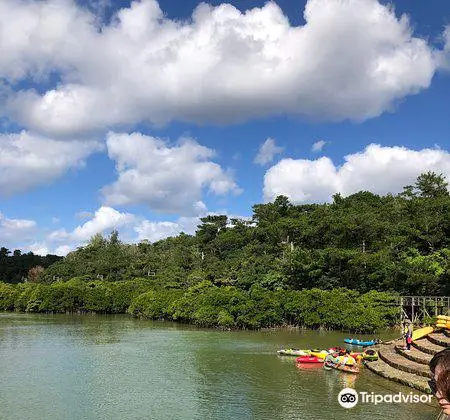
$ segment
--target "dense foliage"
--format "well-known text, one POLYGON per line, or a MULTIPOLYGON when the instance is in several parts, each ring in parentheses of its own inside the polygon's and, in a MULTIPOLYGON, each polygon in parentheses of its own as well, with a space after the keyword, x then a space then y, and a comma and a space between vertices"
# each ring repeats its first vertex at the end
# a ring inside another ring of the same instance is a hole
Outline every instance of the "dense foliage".
POLYGON ((15 310, 31 312, 54 313, 76 312, 119 313, 129 312, 137 317, 152 319, 180 321, 204 327, 253 329, 286 325, 296 325, 313 328, 337 329, 369 332, 392 324, 397 314, 397 308, 391 305, 394 295, 376 292, 361 295, 357 292, 345 289, 330 291, 315 289, 300 291, 288 290, 270 291, 255 284, 247 291, 231 286, 216 286, 208 281, 201 282, 184 290, 160 287, 153 282, 146 279, 118 282, 92 281, 76 278, 69 281, 49 284, 25 283, 14 285, 0 283, 0 310, 15 310))
POLYGON ((52 284, 26 283, 11 285, 0 282, 0 310, 14 310, 32 312, 54 313, 77 312, 120 313, 125 313, 133 300, 144 292, 148 291, 153 284, 146 279, 138 279, 131 281, 115 282, 91 281, 81 278, 75 278, 66 282, 56 282, 52 284))
POLYGON ((92 280, 99 278, 110 281, 122 280, 151 275, 159 284, 177 288, 185 288, 207 280, 217 285, 232 285, 245 291, 256 284, 269 290, 297 290, 314 288, 329 289, 344 287, 364 293, 371 290, 390 291, 411 295, 441 295, 450 293, 450 198, 444 178, 432 172, 420 176, 414 186, 406 186, 402 194, 381 196, 365 191, 343 198, 338 193, 330 204, 292 205, 286 197, 280 196, 272 203, 254 205, 252 220, 229 219, 225 216, 208 216, 202 219, 195 236, 183 234, 153 243, 125 244, 120 242, 115 231, 108 239, 96 234, 89 243, 48 268, 41 276, 43 282, 50 282, 57 278, 67 280, 73 277, 86 276, 92 280))
POLYGON ((320 328, 362 331, 369 332, 391 324, 395 321, 397 309, 393 304, 395 296, 390 294, 374 292, 362 295, 357 292, 344 289, 329 291, 314 289, 299 291, 268 291, 255 284, 247 292, 232 286, 216 287, 207 281, 191 287, 182 295, 172 290, 163 292, 148 292, 134 300, 129 310, 133 315, 155 319, 167 319, 190 323, 203 327, 238 328, 247 328, 252 329, 277 326, 285 324, 298 325, 310 328, 320 328))
POLYGON ((280 196, 272 203, 254 205, 252 219, 229 219, 225 214, 203 217, 195 235, 182 234, 153 243, 123 244, 115 231, 107 238, 97 234, 88 243, 45 269, 32 271, 35 284, 0 285, 0 308, 46 312, 84 311, 123 312, 127 310, 135 315, 155 319, 168 319, 208 326, 231 328, 254 328, 286 324, 360 330, 369 330, 392 322, 391 308, 388 304, 394 294, 413 295, 442 295, 450 293, 450 197, 444 176, 428 173, 420 176, 414 185, 405 187, 401 194, 381 196, 365 191, 344 197, 336 193, 332 203, 292 205, 286 197, 280 196))
POLYGON ((62 257, 51 255, 44 256, 36 255, 32 252, 24 254, 19 250, 15 250, 12 252, 5 247, 0 247, 0 281, 4 281, 10 283, 18 283, 29 276, 32 278, 45 268, 62 259, 62 257))

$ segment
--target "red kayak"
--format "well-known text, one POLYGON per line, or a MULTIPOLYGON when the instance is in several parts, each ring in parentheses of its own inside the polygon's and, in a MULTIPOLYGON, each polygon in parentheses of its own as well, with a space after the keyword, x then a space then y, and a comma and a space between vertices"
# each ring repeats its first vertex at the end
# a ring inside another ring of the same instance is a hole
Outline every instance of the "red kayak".
POLYGON ((302 356, 297 358, 296 357, 296 362, 299 363, 323 363, 324 361, 324 359, 316 357, 317 356, 302 356))

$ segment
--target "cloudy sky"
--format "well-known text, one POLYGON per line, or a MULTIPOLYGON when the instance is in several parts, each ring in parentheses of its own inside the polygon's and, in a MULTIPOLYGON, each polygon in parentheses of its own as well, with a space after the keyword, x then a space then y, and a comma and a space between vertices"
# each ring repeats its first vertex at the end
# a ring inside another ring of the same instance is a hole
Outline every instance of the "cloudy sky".
POLYGON ((45 254, 49 252, 63 255, 87 241, 93 234, 118 229, 124 241, 156 240, 184 231, 192 234, 200 216, 218 213, 244 217, 250 215, 252 204, 273 200, 279 193, 289 196, 294 203, 327 202, 336 191, 346 195, 365 189, 378 193, 398 192, 424 171, 433 170, 450 176, 449 134, 450 62, 450 1, 434 0, 432 9, 423 1, 332 0, 214 1, 203 3, 192 0, 119 0, 0 0, 0 246, 45 254))

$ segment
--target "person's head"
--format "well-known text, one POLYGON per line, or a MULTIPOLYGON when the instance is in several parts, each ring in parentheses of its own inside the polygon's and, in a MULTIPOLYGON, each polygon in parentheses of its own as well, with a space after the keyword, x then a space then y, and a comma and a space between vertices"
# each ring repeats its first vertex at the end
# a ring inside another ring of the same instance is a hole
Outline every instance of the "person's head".
POLYGON ((350 350, 346 349, 345 352, 346 355, 350 355, 350 350))
POLYGON ((430 369, 433 375, 432 379, 429 383, 433 393, 435 394, 442 409, 446 415, 450 415, 450 347, 434 355, 430 362, 430 369))

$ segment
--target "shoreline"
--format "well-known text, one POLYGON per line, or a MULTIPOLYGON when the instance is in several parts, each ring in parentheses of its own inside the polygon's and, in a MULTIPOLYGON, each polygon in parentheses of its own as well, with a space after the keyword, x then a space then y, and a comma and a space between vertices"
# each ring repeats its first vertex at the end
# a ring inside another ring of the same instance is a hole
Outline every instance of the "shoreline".
POLYGON ((399 326, 386 327, 373 333, 358 332, 347 330, 322 327, 316 328, 312 328, 305 326, 286 324, 277 325, 269 327, 251 328, 230 328, 216 327, 198 326, 193 323, 185 322, 169 319, 153 319, 151 318, 134 316, 127 312, 113 313, 89 311, 63 312, 41 312, 29 311, 7 310, 0 310, 0 314, 23 314, 27 315, 56 316, 60 315, 84 317, 105 316, 125 316, 128 318, 140 321, 165 322, 194 327, 198 329, 213 331, 221 331, 225 332, 236 331, 259 331, 263 332, 278 331, 307 331, 327 333, 328 332, 336 332, 352 334, 357 334, 363 336, 373 336, 374 334, 391 333, 402 330, 399 326))

